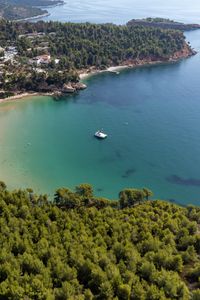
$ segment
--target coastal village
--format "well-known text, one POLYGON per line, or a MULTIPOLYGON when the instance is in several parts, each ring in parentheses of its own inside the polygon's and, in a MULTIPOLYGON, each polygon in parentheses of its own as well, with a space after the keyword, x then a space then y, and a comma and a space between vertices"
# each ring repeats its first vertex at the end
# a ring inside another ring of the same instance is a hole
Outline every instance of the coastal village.
MULTIPOLYGON (((49 44, 46 40, 46 34, 42 32, 35 32, 31 33, 28 33, 18 36, 18 45, 12 41, 8 41, 8 45, 5 47, 0 47, 0 99, 5 97, 7 97, 24 93, 23 89, 19 90, 15 89, 9 93, 2 88, 6 83, 8 87, 10 81, 13 81, 13 76, 17 76, 17 73, 19 78, 22 73, 28 78, 31 78, 32 74, 35 73, 43 77, 43 78, 47 78, 49 73, 54 69, 60 76, 64 75, 65 71, 60 65, 60 58, 50 54, 49 44), (20 44, 24 42, 24 41, 29 44, 29 48, 26 48, 25 53, 21 54, 18 49, 20 44), (32 54, 33 47, 36 55, 32 54)), ((58 88, 55 86, 51 85, 47 87, 42 87, 40 92, 45 93, 51 93, 58 96, 67 93, 73 93, 79 90, 87 88, 86 84, 79 82, 79 78, 78 74, 75 74, 75 80, 71 82, 67 80, 62 86, 58 88)), ((48 34, 52 36, 56 33, 53 32, 48 34)), ((35 91, 29 90, 30 94, 35 91)))
POLYGON ((187 42, 182 32, 178 30, 166 30, 148 27, 129 25, 119 26, 112 24, 105 24, 99 25, 86 23, 82 24, 65 23, 65 24, 53 22, 46 23, 41 21, 36 23, 17 23, 1 20, 0 25, 0 99, 4 99, 10 97, 15 97, 19 95, 36 93, 60 96, 64 94, 73 93, 87 88, 86 84, 81 81, 83 74, 105 71, 106 70, 113 72, 118 73, 113 67, 133 67, 164 62, 172 62, 195 54, 187 42))

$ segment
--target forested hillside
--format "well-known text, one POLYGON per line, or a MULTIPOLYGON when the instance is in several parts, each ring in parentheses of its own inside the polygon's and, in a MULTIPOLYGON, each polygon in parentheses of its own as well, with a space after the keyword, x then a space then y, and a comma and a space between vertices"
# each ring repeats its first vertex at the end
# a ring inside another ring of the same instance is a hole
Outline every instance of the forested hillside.
POLYGON ((105 69, 110 66, 122 65, 132 66, 143 65, 147 63, 173 61, 193 55, 195 53, 186 42, 182 32, 175 30, 163 30, 163 29, 138 26, 121 26, 110 24, 103 24, 99 25, 86 23, 80 24, 52 22, 22 23, 14 23, 6 21, 0 21, 0 44, 6 55, 2 60, 1 69, 0 88, 7 96, 7 92, 18 93, 16 92, 31 91, 44 92, 49 91, 62 90, 64 85, 70 82, 76 82, 78 79, 78 73, 83 70, 89 71, 93 68, 100 70, 105 69))
POLYGON ((121 299, 146 300, 189 299, 196 300, 200 299, 200 285, 199 281, 200 273, 200 235, 199 231, 200 221, 200 209, 196 207, 183 208, 175 205, 160 201, 150 201, 146 200, 152 193, 148 190, 124 190, 119 195, 119 202, 111 201, 94 197, 91 186, 87 185, 82 185, 76 188, 75 192, 65 189, 59 189, 55 195, 54 203, 48 202, 46 196, 36 196, 31 189, 9 192, 1 182, 0 191, 0 299, 64 299, 121 299))
MULTIPOLYGON (((138 58, 153 57, 156 59, 160 58, 167 59, 176 52, 182 50, 185 44, 185 39, 183 34, 178 31, 157 29, 139 26, 135 27, 124 26, 120 26, 112 24, 105 24, 101 25, 85 23, 86 24, 80 24, 51 22, 47 23, 43 22, 38 22, 38 23, 22 25, 17 28, 13 28, 15 32, 21 33, 34 32, 41 32, 46 34, 46 37, 43 37, 43 41, 48 42, 49 50, 50 54, 58 56, 64 56, 71 66, 78 69, 83 67, 92 66, 106 66, 112 64, 118 64, 126 60, 138 58)), ((22 54, 27 54, 27 48, 31 47, 26 38, 18 41, 18 48, 19 46, 22 54), (24 43, 22 47, 20 47, 20 43, 24 43)), ((40 42, 36 40, 33 44, 29 56, 37 55, 37 47, 40 42)))

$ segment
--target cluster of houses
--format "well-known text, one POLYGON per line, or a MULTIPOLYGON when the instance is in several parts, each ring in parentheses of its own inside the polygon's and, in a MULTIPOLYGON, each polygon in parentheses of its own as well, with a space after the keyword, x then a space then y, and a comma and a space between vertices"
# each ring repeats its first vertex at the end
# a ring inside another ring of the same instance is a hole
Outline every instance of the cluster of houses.
MULTIPOLYGON (((44 55, 40 55, 29 60, 29 64, 36 64, 37 66, 42 65, 48 65, 52 60, 51 55, 49 54, 42 54, 44 55)), ((55 59, 54 61, 56 65, 57 64, 59 63, 59 59, 55 59)))
POLYGON ((4 53, 3 54, 0 58, 1 61, 5 62, 9 61, 13 62, 15 58, 15 57, 18 53, 17 48, 14 46, 8 46, 10 47, 6 47, 4 50, 4 48, 0 48, 0 52, 4 53))
POLYGON ((45 55, 41 55, 34 58, 30 60, 29 59, 29 63, 36 63, 38 65, 45 64, 49 64, 51 62, 51 58, 50 54, 43 54, 45 55))
MULTIPOLYGON (((19 34, 19 38, 21 38, 25 37, 29 39, 41 38, 40 44, 35 49, 42 54, 28 60, 28 64, 30 65, 41 66, 41 67, 47 65, 52 62, 51 56, 48 52, 49 48, 48 46, 48 42, 44 41, 43 38, 46 34, 42 32, 35 32, 31 33, 28 33, 20 35, 19 34)), ((15 63, 15 56, 18 54, 17 47, 13 46, 9 46, 5 48, 0 48, 0 64, 10 61, 11 63, 15 63)), ((55 64, 58 64, 60 60, 57 58, 58 59, 53 59, 53 62, 55 62, 55 64)), ((26 50, 28 51, 32 51, 32 47, 26 50)), ((52 33, 48 33, 51 35, 55 34, 53 31, 52 33)))
POLYGON ((25 37, 31 39, 36 39, 34 38, 45 36, 45 33, 43 32, 35 32, 31 33, 28 33, 19 35, 19 38, 21 38, 25 37))
MULTIPOLYGON (((6 62, 9 61, 13 63, 15 60, 15 58, 18 53, 17 48, 14 46, 10 46, 5 48, 0 47, 0 62, 1 64, 6 62)), ((35 64, 38 66, 41 65, 48 65, 52 60, 51 55, 49 54, 44 54, 35 57, 31 59, 29 59, 29 63, 30 65, 35 64)), ((54 59, 55 64, 58 64, 60 60, 58 59, 54 59)))

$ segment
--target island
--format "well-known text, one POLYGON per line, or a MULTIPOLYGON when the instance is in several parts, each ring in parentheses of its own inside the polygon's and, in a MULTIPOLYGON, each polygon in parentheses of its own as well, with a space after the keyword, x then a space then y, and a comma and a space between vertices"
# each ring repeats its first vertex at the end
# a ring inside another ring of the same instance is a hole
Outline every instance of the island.
POLYGON ((80 299, 88 300, 97 299, 136 300, 149 299, 162 300, 166 299, 173 300, 196 300, 200 299, 200 284, 199 280, 200 266, 200 208, 193 206, 184 207, 158 200, 148 200, 154 196, 148 188, 122 190, 119 194, 119 198, 113 201, 95 196, 90 184, 81 184, 73 190, 63 188, 56 190, 53 200, 44 195, 38 195, 30 188, 23 190, 8 191, 4 182, 0 182, 0 239, 1 243, 0 254, 0 295, 1 299, 34 299, 71 300, 80 299))
POLYGON ((10 96, 16 96, 29 93, 38 93, 53 94, 57 96, 68 93, 72 93, 87 87, 80 80, 83 74, 87 74, 109 70, 116 70, 112 67, 135 67, 150 64, 172 62, 192 56, 196 53, 186 41, 182 31, 171 29, 156 28, 149 26, 137 26, 106 24, 99 24, 101 25, 86 23, 77 24, 71 23, 47 22, 40 21, 36 23, 16 22, 0 20, 0 29, 0 98, 6 98, 10 96))
POLYGON ((184 31, 188 31, 198 29, 200 29, 200 25, 198 24, 186 24, 179 22, 174 21, 169 19, 161 18, 155 18, 147 17, 149 18, 141 19, 133 19, 126 24, 129 26, 136 26, 141 25, 139 26, 153 27, 167 29, 172 29, 184 31))

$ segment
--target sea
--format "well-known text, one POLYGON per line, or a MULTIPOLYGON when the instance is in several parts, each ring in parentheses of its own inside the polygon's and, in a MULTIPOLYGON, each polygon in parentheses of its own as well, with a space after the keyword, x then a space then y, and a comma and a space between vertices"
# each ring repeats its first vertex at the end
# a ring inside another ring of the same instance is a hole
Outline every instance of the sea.
MULTIPOLYGON (((0 180, 5 181, 10 189, 32 187, 36 193, 47 193, 51 198, 58 187, 68 187, 72 189, 81 183, 92 183, 95 196, 118 199, 118 193, 125 188, 140 188, 147 187, 154 192, 154 198, 161 199, 184 205, 192 204, 200 206, 200 54, 179 62, 124 70, 117 74, 106 72, 84 79, 89 88, 75 95, 64 97, 59 100, 52 97, 39 96, 13 101, 8 101, 0 104, 0 180), (96 140, 93 133, 102 127, 109 137, 105 140, 96 140)), ((74 0, 72 4, 69 0, 62 6, 48 8, 51 15, 43 20, 55 20, 65 22, 89 22, 102 23, 111 22, 119 24, 124 24, 132 18, 155 17, 168 17, 178 21, 193 23, 200 23, 200 1, 170 0, 164 3, 158 0, 149 1, 145 0, 122 0, 108 1, 74 0)), ((200 30, 185 33, 186 38, 195 50, 200 51, 200 30)))

